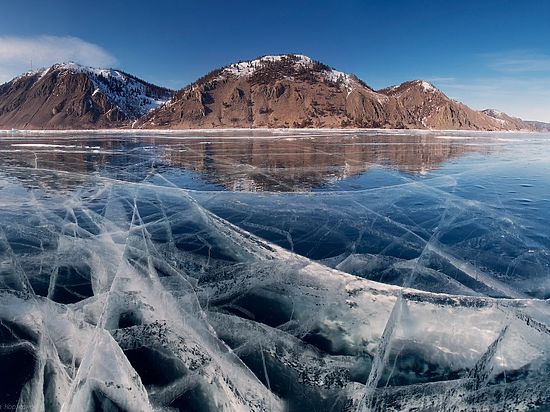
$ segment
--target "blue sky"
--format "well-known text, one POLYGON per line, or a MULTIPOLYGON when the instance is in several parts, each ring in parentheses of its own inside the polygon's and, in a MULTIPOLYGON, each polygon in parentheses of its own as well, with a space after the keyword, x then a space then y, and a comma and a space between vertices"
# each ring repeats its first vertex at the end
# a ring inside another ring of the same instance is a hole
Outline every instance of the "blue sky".
POLYGON ((524 118, 550 121, 550 1, 540 0, 520 1, 497 0, 429 1, 263 1, 101 1, 18 1, 4 0, 0 6, 0 83, 29 68, 31 58, 34 66, 51 64, 59 60, 73 60, 89 65, 117 67, 150 81, 173 88, 182 87, 212 69, 239 60, 249 59, 265 54, 302 53, 343 71, 354 73, 376 89, 407 80, 420 78, 429 80, 449 95, 477 109, 493 107, 524 118))

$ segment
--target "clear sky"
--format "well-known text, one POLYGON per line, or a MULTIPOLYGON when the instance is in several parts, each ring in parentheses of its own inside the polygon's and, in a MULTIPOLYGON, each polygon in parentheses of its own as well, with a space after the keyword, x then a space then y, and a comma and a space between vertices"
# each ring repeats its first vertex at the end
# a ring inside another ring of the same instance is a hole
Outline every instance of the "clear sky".
POLYGON ((117 67, 152 82, 172 88, 180 88, 216 67, 266 54, 302 53, 341 70, 354 73, 375 89, 408 80, 421 78, 429 80, 450 96, 478 109, 492 107, 528 119, 550 121, 550 0, 491 0, 373 1, 369 0, 265 1, 165 1, 85 1, 3 0, 0 4, 0 83, 28 69, 32 58, 34 67, 70 60, 97 66, 117 67))

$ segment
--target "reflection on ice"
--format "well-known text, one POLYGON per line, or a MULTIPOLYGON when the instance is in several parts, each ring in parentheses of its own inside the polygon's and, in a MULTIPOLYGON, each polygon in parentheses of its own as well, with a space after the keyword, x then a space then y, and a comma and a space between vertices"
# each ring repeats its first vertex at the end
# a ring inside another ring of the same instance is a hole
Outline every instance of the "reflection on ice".
MULTIPOLYGON (((481 144, 461 144, 443 141, 429 135, 387 137, 382 135, 362 134, 349 136, 345 134, 332 136, 283 138, 253 138, 190 137, 175 139, 148 136, 138 139, 123 137, 91 137, 74 142, 58 136, 51 140, 32 138, 32 142, 8 141, 0 147, 4 165, 25 169, 13 171, 26 175, 28 168, 55 170, 87 174, 93 172, 105 177, 138 182, 146 181, 158 185, 168 185, 201 190, 268 191, 353 190, 404 183, 407 179, 395 170, 407 172, 412 176, 426 174, 448 160, 470 153, 486 153, 496 148, 481 144)), ((69 181, 72 175, 57 178, 69 181)))
POLYGON ((527 141, 511 151, 487 137, 471 142, 431 144, 431 138, 370 136, 356 138, 336 135, 334 145, 326 136, 306 142, 245 139, 198 144, 189 141, 137 142, 112 138, 47 143, 14 141, 0 143, 5 155, 0 162, 0 360, 13 374, 3 376, 0 404, 47 410, 334 410, 532 410, 550 403, 550 315, 549 162, 527 141), (229 191, 244 176, 254 181, 255 190, 271 190, 263 193, 229 191), (39 144, 64 144, 68 152, 61 155, 39 144), (81 153, 84 146, 101 146, 100 153, 81 153), (337 175, 348 163, 358 167, 353 173, 337 175))

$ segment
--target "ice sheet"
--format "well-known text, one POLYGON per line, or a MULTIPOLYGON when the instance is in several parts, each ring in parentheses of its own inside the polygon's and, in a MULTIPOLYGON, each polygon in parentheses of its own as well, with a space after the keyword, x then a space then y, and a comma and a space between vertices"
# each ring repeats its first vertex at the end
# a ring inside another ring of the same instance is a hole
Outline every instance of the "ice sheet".
POLYGON ((550 403, 550 238, 550 158, 545 154, 550 142, 544 135, 513 135, 518 142, 501 142, 502 135, 475 135, 469 139, 438 139, 439 135, 333 131, 333 135, 284 134, 260 139, 194 136, 178 139, 147 136, 71 136, 9 138, 0 142, 0 363, 11 374, 2 374, 0 404, 35 410, 188 410, 227 411, 324 410, 529 410, 550 403), (51 147, 63 145, 65 153, 54 152, 51 147))

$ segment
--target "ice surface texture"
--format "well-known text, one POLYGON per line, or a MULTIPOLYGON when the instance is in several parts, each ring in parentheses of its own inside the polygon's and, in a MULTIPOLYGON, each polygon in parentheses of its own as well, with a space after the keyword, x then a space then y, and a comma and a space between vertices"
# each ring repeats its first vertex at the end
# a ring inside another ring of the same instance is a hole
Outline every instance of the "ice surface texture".
POLYGON ((1 386, 0 405, 17 405, 20 410, 145 410, 258 411, 542 410, 550 401, 549 210, 548 160, 532 147, 549 146, 545 138, 519 144, 513 154, 492 137, 472 148, 468 140, 441 139, 413 136, 370 136, 339 138, 337 147, 319 137, 305 142, 258 142, 254 139, 221 142, 187 141, 129 143, 128 137, 75 139, 59 141, 7 140, 0 144, 0 342, 1 386), (317 154, 309 164, 300 164, 293 157, 299 144, 317 154), (258 144, 267 158, 245 157, 236 149, 258 144), (418 164, 405 155, 413 150, 429 159, 418 164), (245 187, 272 190, 262 193, 225 190, 245 187), (289 152, 271 164, 276 149, 289 152))

